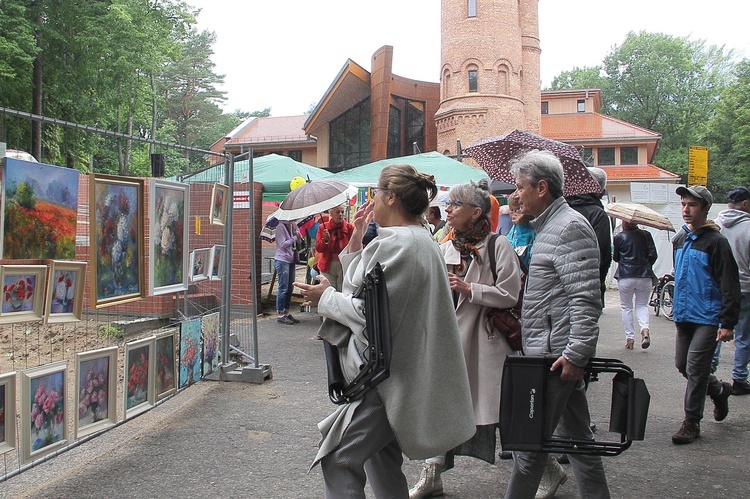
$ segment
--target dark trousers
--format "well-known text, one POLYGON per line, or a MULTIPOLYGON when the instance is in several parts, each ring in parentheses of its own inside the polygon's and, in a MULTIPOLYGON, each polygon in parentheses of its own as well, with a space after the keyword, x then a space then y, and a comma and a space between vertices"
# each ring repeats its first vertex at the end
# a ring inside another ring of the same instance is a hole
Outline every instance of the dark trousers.
POLYGON ((715 376, 710 373, 712 359, 717 343, 716 339, 718 327, 714 325, 706 325, 679 321, 676 326, 675 363, 678 370, 687 380, 687 385, 684 398, 684 407, 685 419, 693 423, 699 423, 703 417, 706 395, 715 396, 721 392, 721 383, 715 376))

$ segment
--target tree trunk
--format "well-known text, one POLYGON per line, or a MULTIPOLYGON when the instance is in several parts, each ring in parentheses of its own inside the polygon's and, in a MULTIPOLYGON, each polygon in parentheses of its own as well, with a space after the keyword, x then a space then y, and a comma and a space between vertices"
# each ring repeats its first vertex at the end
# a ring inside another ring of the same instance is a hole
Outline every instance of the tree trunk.
MULTIPOLYGON (((42 75, 42 53, 40 50, 35 59, 33 65, 33 83, 32 106, 32 114, 42 115, 43 78, 42 75)), ((38 161, 42 161, 42 122, 32 120, 31 127, 31 153, 38 161)), ((35 20, 36 26, 36 43, 37 47, 41 47, 41 37, 44 14, 43 10, 41 6, 35 20)))
MULTIPOLYGON (((149 138, 154 141, 156 137, 157 123, 157 112, 158 106, 156 84, 154 75, 150 73, 150 79, 152 94, 152 112, 151 131, 151 135, 149 138)), ((155 153, 155 145, 151 142, 149 149, 150 154, 155 153)))

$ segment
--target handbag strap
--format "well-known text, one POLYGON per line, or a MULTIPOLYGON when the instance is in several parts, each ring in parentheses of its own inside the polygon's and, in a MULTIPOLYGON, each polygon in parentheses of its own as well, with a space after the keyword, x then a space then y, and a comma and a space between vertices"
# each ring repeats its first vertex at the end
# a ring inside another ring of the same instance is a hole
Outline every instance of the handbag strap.
MULTIPOLYGON (((500 235, 496 233, 491 233, 489 239, 488 245, 489 261, 491 269, 493 276, 493 285, 497 279, 496 263, 495 246, 496 245, 495 241, 500 235)), ((514 251, 514 253, 516 256, 521 270, 524 275, 528 275, 528 270, 525 264, 519 255, 514 251)))

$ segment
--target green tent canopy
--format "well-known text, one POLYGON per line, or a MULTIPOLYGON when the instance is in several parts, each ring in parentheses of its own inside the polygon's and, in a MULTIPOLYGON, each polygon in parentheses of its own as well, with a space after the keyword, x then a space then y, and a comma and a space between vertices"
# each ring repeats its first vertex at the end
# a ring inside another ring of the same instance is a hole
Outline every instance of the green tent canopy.
MULTIPOLYGON (((253 180, 263 184, 263 201, 281 202, 290 191, 290 183, 291 179, 298 176, 308 180, 312 180, 329 177, 334 175, 327 170, 308 165, 294 160, 288 157, 275 154, 270 154, 253 159, 253 180)), ((188 183, 223 182, 225 177, 225 165, 221 164, 187 177, 182 180, 188 183)), ((249 160, 235 162, 235 182, 248 182, 249 160)))
POLYGON ((381 160, 337 173, 333 178, 352 183, 372 184, 376 183, 382 169, 391 164, 408 164, 413 166, 420 172, 434 176, 436 184, 443 186, 450 186, 468 182, 472 180, 489 179, 488 175, 482 170, 462 163, 437 152, 428 152, 419 154, 381 160))

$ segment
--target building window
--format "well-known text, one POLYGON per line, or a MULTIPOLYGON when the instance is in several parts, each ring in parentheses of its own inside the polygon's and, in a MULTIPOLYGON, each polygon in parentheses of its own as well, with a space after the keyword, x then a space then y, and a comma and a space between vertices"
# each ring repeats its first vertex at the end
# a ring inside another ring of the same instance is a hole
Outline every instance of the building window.
POLYGON ((584 113, 586 109, 585 108, 585 100, 581 99, 579 100, 577 100, 577 112, 580 113, 584 113))
POLYGON ((597 151, 598 160, 597 164, 600 166, 610 166, 615 165, 615 147, 607 147, 605 148, 598 148, 597 151))
POLYGON ((541 104, 541 114, 545 115, 549 114, 549 102, 547 101, 543 101, 541 104))
POLYGON ((401 124, 401 110, 395 106, 391 105, 389 112, 388 137, 387 146, 387 157, 390 158, 401 156, 402 145, 401 140, 401 133, 402 129, 401 124))
POLYGON ((288 156, 292 159, 299 162, 302 162, 302 151, 300 150, 292 150, 288 152, 288 156))
POLYGON ((368 97, 344 113, 332 120, 329 125, 330 130, 329 147, 329 170, 336 172, 362 165, 370 162, 370 101, 368 97))
POLYGON ((467 0, 467 16, 470 17, 476 17, 477 13, 477 4, 476 0, 467 0))
POLYGON ((620 165, 635 165, 639 164, 638 157, 638 147, 620 147, 620 165))
POLYGON ((580 151, 580 154, 584 162, 593 165, 594 163, 594 150, 591 148, 586 147, 582 147, 580 151))
POLYGON ((420 152, 424 150, 425 120, 425 102, 409 100, 393 96, 389 112, 389 119, 387 153, 388 158, 410 155, 415 153, 415 143, 420 152))
POLYGON ((478 71, 476 70, 470 70, 468 71, 469 83, 469 92, 477 92, 478 90, 478 71))
POLYGON ((408 101, 406 107, 405 123, 406 143, 406 148, 405 155, 414 154, 415 143, 419 151, 424 151, 425 119, 425 103, 418 101, 408 101))

